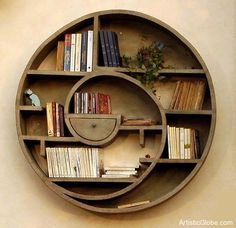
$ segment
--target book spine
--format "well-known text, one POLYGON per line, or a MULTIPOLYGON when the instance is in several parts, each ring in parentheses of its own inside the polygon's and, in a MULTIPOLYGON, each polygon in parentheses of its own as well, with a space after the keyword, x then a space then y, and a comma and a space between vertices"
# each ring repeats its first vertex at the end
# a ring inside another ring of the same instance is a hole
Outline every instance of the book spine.
POLYGON ((82 35, 82 40, 81 55, 81 71, 84 71, 84 73, 87 69, 87 65, 86 67, 87 63, 87 42, 88 32, 83 32, 82 35))
POLYGON ((56 103, 56 136, 59 137, 60 137, 60 127, 59 112, 59 105, 60 104, 56 103))
POLYGON ((52 166, 53 165, 52 162, 51 152, 50 148, 46 148, 47 163, 48 167, 48 176, 50 177, 54 177, 52 166))
POLYGON ((109 44, 108 35, 107 31, 104 31, 104 37, 106 50, 108 61, 108 66, 111 67, 112 67, 112 61, 110 48, 109 44))
POLYGON ((81 63, 81 43, 82 35, 80 34, 76 34, 76 41, 75 56, 75 71, 80 71, 81 63))
POLYGON ((115 55, 118 68, 120 65, 121 67, 120 60, 120 54, 118 40, 117 34, 114 32, 112 32, 113 44, 114 42, 115 55))
POLYGON ((56 71, 63 71, 64 67, 64 53, 65 45, 64 41, 58 41, 57 47, 57 51, 56 66, 56 71))
POLYGON ((71 34, 65 34, 65 41, 64 56, 64 71, 70 71, 70 65, 71 49, 71 34))
POLYGON ((46 103, 46 108, 47 124, 48 132, 48 136, 54 136, 54 132, 53 123, 52 103, 50 102, 48 103, 46 103))
POLYGON ((64 137, 64 107, 63 106, 59 104, 59 121, 60 127, 59 125, 60 132, 60 136, 63 137, 64 137))
POLYGON ((71 49, 70 64, 70 71, 75 71, 75 56, 76 40, 76 34, 71 34, 71 49))
POLYGON ((87 72, 91 72, 92 71, 92 67, 93 51, 93 31, 89 30, 88 32, 87 51, 87 72))
POLYGON ((112 62, 112 66, 115 67, 117 67, 117 65, 115 53, 114 44, 112 36, 112 32, 111 31, 107 31, 108 36, 108 40, 110 48, 112 62))
POLYGON ((108 67, 108 62, 106 50, 105 43, 104 35, 104 31, 100 30, 102 31, 99 31, 100 40, 101 48, 103 59, 103 63, 105 67, 108 67))
POLYGON ((52 108, 53 122, 53 129, 54 135, 52 136, 56 136, 57 135, 56 122, 56 103, 54 102, 52 102, 52 108))

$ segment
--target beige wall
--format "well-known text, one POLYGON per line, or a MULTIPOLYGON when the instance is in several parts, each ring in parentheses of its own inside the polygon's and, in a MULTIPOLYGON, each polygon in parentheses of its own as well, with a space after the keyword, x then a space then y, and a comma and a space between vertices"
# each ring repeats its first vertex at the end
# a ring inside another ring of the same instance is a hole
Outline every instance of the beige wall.
POLYGON ((230 0, 96 0, 0 0, 0 87, 1 91, 0 102, 1 109, 0 128, 0 181, 1 185, 0 196, 0 227, 66 227, 174 227, 178 227, 179 219, 233 220, 236 227, 236 149, 235 144, 236 120, 235 116, 236 110, 235 100, 236 92, 236 44, 236 0, 230 0), (68 203, 56 195, 47 188, 33 171, 25 159, 18 143, 15 126, 14 105, 17 87, 22 73, 29 59, 38 46, 49 36, 64 25, 81 16, 92 12, 106 9, 128 9, 142 12, 153 16, 170 25, 186 38, 200 53, 211 73, 217 100, 217 124, 212 146, 207 160, 197 175, 186 188, 174 197, 161 205, 142 212, 125 215, 100 215, 87 212, 68 203))

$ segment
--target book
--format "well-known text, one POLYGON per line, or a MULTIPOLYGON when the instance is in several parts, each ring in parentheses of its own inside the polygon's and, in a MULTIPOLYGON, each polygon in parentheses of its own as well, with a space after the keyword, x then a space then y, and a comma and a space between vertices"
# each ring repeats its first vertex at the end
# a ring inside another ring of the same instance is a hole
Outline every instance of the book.
POLYGON ((104 35, 104 31, 100 30, 99 33, 100 41, 101 49, 103 60, 103 65, 107 67, 108 67, 108 62, 106 50, 105 43, 104 35))
POLYGON ((47 122, 48 136, 54 136, 54 132, 53 121, 53 113, 52 104, 51 102, 47 102, 46 105, 46 112, 47 122))
POLYGON ((88 32, 87 39, 87 63, 86 68, 87 66, 86 70, 87 72, 91 72, 92 71, 92 67, 93 51, 93 31, 89 30, 88 32))
POLYGON ((114 42, 113 36, 111 31, 107 31, 108 39, 109 46, 111 55, 112 66, 115 67, 117 67, 117 62, 115 53, 114 42))
POLYGON ((81 71, 85 71, 86 73, 87 69, 87 48, 88 32, 83 32, 82 34, 81 53, 81 71))
POLYGON ((76 38, 75 53, 75 69, 73 70, 77 71, 80 71, 81 69, 81 44, 82 36, 79 32, 77 35, 76 33, 76 38))
POLYGON ((150 126, 156 124, 156 121, 155 121, 151 119, 128 119, 124 118, 122 124, 124 126, 150 126))
POLYGON ((71 34, 65 34, 65 39, 64 54, 64 71, 70 71, 71 51, 71 34))
POLYGON ((110 47, 108 37, 108 35, 107 31, 103 31, 105 44, 106 51, 108 62, 108 66, 111 67, 112 67, 112 60, 110 47))
POLYGON ((176 87, 175 91, 172 97, 172 99, 170 105, 170 109, 183 110, 198 110, 202 109, 202 105, 203 105, 206 87, 206 82, 202 80, 186 80, 182 81, 178 81, 176 87))
POLYGON ((75 71, 75 60, 76 44, 76 34, 71 34, 71 45, 70 60, 70 71, 75 71))
POLYGON ((120 61, 121 63, 120 59, 120 55, 119 46, 117 34, 115 32, 111 32, 112 34, 113 43, 114 43, 115 54, 117 66, 119 67, 121 66, 120 61))
POLYGON ((64 69, 64 56, 65 42, 63 41, 58 41, 57 46, 57 50, 56 65, 56 71, 63 71, 64 69))

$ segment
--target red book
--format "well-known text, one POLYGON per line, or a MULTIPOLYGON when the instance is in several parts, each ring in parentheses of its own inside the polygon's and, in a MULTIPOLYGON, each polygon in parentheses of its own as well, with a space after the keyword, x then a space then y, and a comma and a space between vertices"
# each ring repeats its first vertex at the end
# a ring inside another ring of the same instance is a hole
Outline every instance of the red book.
POLYGON ((60 136, 63 137, 64 137, 64 108, 60 103, 59 105, 59 120, 60 128, 59 126, 60 132, 60 136))

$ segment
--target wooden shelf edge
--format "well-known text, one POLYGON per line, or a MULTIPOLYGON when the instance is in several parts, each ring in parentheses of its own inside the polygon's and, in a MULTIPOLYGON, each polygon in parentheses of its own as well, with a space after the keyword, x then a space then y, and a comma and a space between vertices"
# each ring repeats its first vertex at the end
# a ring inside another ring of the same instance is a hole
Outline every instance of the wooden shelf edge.
POLYGON ((125 125, 125 126, 121 124, 119 128, 119 130, 157 130, 162 131, 163 129, 162 125, 158 125, 142 126, 135 126, 129 125, 131 126, 125 125))
POLYGON ((189 115, 212 115, 213 113, 213 111, 211 110, 180 110, 166 109, 165 112, 167 114, 174 114, 189 115))
POLYGON ((40 112, 45 111, 45 108, 41 106, 35 106, 25 105, 22 105, 18 106, 18 109, 21 111, 27 111, 36 112, 40 112))
POLYGON ((28 70, 27 75, 44 76, 68 76, 81 77, 85 76, 88 72, 79 72, 65 71, 43 70, 28 70))
POLYGON ((43 136, 35 136, 27 135, 23 135, 21 136, 24 141, 44 141, 61 142, 79 142, 79 140, 75 137, 59 137, 43 136))
POLYGON ((92 183, 90 182, 100 183, 98 182, 105 183, 103 182, 112 183, 133 183, 138 179, 134 177, 130 178, 100 178, 102 177, 96 178, 50 178, 52 177, 46 179, 52 182, 88 182, 92 183))
MULTIPOLYGON (((204 70, 202 69, 186 69, 182 68, 184 69, 163 69, 159 70, 159 74, 205 74, 204 70)), ((109 67, 101 66, 97 66, 96 65, 95 70, 97 70, 114 71, 126 73, 130 72, 135 73, 143 73, 146 72, 142 69, 130 69, 123 67, 109 67)))
MULTIPOLYGON (((184 163, 182 164, 195 163, 193 164, 202 162, 202 160, 200 159, 171 159, 165 158, 161 158, 157 160, 157 163, 175 164, 184 163)), ((152 158, 140 158, 139 161, 141 163, 151 163, 156 159, 152 158)))
POLYGON ((120 119, 121 117, 121 115, 119 114, 81 114, 69 113, 65 113, 65 117, 68 118, 87 118, 91 119, 89 118, 94 119, 118 119, 116 118, 120 119))

